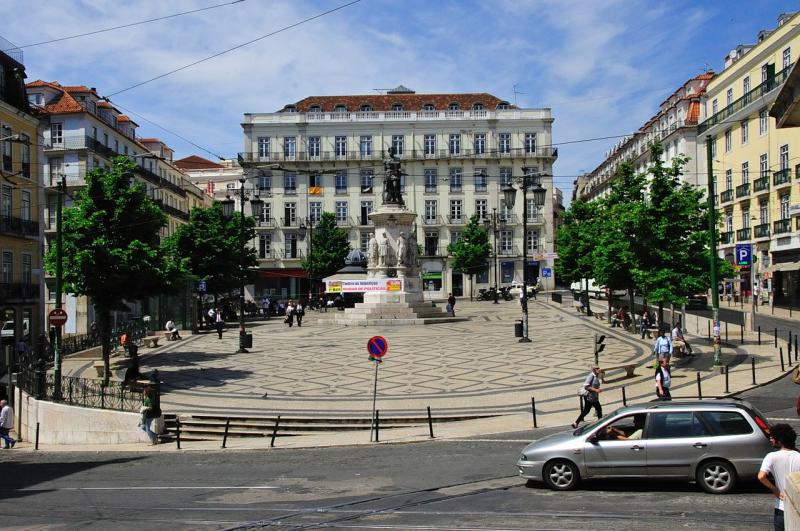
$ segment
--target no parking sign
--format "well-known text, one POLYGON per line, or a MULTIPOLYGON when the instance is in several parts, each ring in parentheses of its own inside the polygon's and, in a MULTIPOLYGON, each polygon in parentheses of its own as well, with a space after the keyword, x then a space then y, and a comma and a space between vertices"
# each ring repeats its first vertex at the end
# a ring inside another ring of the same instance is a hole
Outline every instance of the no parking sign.
POLYGON ((369 359, 380 362, 388 350, 388 342, 383 336, 374 336, 367 342, 367 348, 369 355, 369 359))

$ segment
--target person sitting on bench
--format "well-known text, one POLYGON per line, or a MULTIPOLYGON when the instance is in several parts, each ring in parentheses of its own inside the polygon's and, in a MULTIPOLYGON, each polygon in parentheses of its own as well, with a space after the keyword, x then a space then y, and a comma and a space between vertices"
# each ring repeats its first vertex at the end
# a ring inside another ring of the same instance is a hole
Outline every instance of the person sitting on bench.
POLYGON ((171 319, 165 325, 166 330, 171 334, 168 340, 177 340, 182 339, 178 332, 178 330, 175 324, 171 319))

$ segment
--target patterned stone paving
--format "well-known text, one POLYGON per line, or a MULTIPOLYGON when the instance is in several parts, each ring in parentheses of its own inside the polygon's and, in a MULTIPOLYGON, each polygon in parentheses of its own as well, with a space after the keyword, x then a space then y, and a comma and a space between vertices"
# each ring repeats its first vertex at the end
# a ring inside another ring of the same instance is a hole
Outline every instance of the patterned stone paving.
POLYGON ((317 323, 316 314, 308 314, 302 328, 288 328, 279 318, 248 325, 254 336, 254 347, 249 354, 234 354, 238 342, 237 329, 230 328, 219 341, 215 333, 195 336, 172 345, 143 361, 145 369, 158 368, 165 382, 164 408, 171 411, 264 413, 281 412, 303 415, 362 413, 371 406, 375 363, 368 361, 365 345, 371 335, 385 335, 390 345, 385 361, 379 366, 378 391, 381 411, 418 412, 429 405, 437 411, 453 414, 510 412, 526 407, 535 391, 538 402, 574 396, 593 358, 593 334, 600 331, 608 336, 603 358, 606 365, 649 360, 647 345, 633 335, 611 333, 600 323, 545 302, 530 303, 531 344, 520 343, 513 336, 513 322, 520 317, 517 302, 491 303, 458 301, 457 313, 472 317, 470 322, 404 327, 343 327, 317 323))

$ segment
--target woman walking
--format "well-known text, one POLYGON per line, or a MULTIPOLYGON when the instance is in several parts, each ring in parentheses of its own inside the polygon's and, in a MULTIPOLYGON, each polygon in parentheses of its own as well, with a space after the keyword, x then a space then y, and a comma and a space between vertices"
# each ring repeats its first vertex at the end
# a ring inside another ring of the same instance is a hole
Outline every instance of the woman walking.
POLYGON ((305 307, 301 301, 298 301, 294 311, 296 318, 298 328, 302 326, 302 321, 305 314, 305 307))
POLYGON ((670 388, 671 384, 671 375, 670 371, 669 358, 663 357, 659 361, 659 365, 656 369, 655 373, 656 393, 659 400, 666 401, 671 400, 670 388))
POLYGON ((295 312, 295 308, 292 300, 290 299, 287 303, 286 309, 285 311, 286 315, 285 322, 290 327, 294 326, 293 325, 295 312))
POLYGON ((599 375, 601 370, 597 364, 593 364, 590 372, 587 376, 582 386, 583 405, 579 416, 576 421, 572 424, 572 428, 577 428, 580 422, 584 421, 586 416, 592 408, 594 408, 598 419, 602 417, 602 408, 599 399, 599 394, 602 390, 600 388, 601 383, 599 375))

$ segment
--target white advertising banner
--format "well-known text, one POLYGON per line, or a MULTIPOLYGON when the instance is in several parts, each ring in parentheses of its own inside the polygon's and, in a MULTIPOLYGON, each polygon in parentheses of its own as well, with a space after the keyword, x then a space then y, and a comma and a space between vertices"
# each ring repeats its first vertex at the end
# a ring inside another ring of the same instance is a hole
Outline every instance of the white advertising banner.
POLYGON ((399 292, 403 291, 403 280, 395 278, 384 278, 382 279, 344 280, 338 280, 326 281, 326 293, 353 293, 376 292, 399 292))

